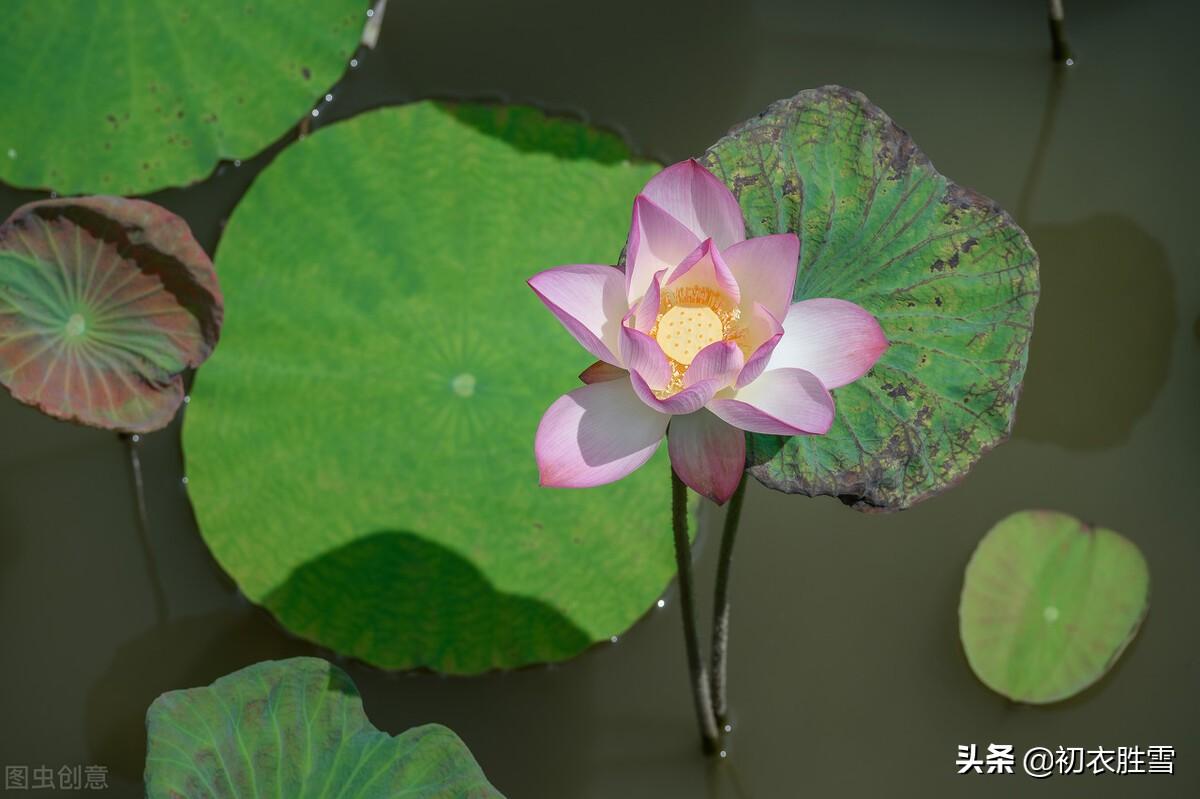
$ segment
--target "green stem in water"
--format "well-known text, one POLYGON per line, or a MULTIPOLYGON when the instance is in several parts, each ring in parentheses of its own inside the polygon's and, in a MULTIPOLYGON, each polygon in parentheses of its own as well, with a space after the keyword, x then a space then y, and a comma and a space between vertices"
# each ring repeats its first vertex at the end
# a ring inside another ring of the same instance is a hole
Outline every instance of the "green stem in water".
POLYGON ((727 655, 730 614, 729 585, 733 550, 739 524, 746 484, 745 472, 729 502, 725 518, 718 565, 714 598, 711 651, 711 686, 712 704, 715 720, 721 729, 727 726, 728 718, 727 687, 727 655))
POLYGON ((687 488, 672 468, 672 521, 683 627, 694 702, 704 751, 709 754, 717 752, 719 736, 711 702, 709 679, 701 656, 695 617, 695 607, 692 577, 691 552, 687 528, 687 488))

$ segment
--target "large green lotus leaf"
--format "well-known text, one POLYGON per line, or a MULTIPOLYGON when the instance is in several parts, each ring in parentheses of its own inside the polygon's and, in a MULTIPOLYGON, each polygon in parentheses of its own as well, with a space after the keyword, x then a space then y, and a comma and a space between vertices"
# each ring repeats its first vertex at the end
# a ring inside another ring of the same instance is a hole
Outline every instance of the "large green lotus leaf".
POLYGON ((903 509, 955 483, 986 452, 1008 436, 1025 367, 1038 289, 1037 258, 1025 234, 991 201, 939 174, 903 130, 860 93, 830 85, 778 102, 713 145, 702 160, 738 196, 750 237, 789 231, 801 237, 802 249, 794 299, 833 297, 853 301, 876 315, 892 346, 865 378, 833 392, 838 414, 826 436, 749 436, 748 462, 752 473, 769 488, 812 495, 835 495, 861 509, 903 509))
POLYGON ((0 228, 0 382, 17 399, 50 415, 96 427, 133 432, 155 431, 170 422, 184 398, 182 372, 205 361, 217 341, 224 311, 213 265, 182 219, 152 203, 108 197, 38 201, 18 208, 0 228))
POLYGON ((231 799, 254 796, 308 799, 333 795, 347 799, 391 799, 402 796, 414 799, 486 799, 502 796, 487 780, 465 744, 450 730, 434 723, 414 728, 394 737, 375 728, 368 719, 355 685, 343 671, 317 657, 261 662, 216 680, 211 686, 170 692, 156 699, 147 712, 146 798, 150 799, 231 799))
POLYGON ((532 445, 539 417, 556 396, 579 385, 574 377, 590 360, 526 287, 525 278, 555 264, 606 261, 626 233, 632 200, 657 167, 632 163, 618 138, 520 107, 446 106, 425 102, 371 112, 319 131, 286 149, 257 179, 229 222, 216 258, 231 306, 220 350, 198 375, 183 428, 190 492, 203 536, 217 559, 251 599, 266 606, 288 630, 386 669, 422 666, 457 674, 561 660, 627 629, 653 602, 674 573, 669 520, 669 473, 664 450, 641 471, 612 485, 586 490, 540 489, 532 445))
POLYGON ((1089 526, 1068 515, 1049 511, 1022 511, 1003 519, 984 536, 967 566, 959 610, 961 639, 972 670, 988 687, 1013 700, 1031 703, 1048 703, 1070 697, 1097 681, 1110 669, 1136 633, 1149 607, 1149 575, 1147 565, 1137 546, 1116 532, 1089 526))
POLYGON ((220 159, 249 158, 293 127, 341 75, 362 31, 366 0, 209 0, 181 3, 152 0, 7 0, 0 33, 0 179, 14 186, 52 188, 64 193, 142 194, 168 186, 184 185, 205 177, 220 159))

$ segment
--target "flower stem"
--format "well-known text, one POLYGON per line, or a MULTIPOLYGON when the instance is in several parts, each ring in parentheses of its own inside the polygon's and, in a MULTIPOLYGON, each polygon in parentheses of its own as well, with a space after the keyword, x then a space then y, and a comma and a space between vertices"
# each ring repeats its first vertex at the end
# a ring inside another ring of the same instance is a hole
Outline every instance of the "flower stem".
POLYGON ((714 598, 711 651, 711 683, 712 705, 716 723, 723 729, 727 724, 728 718, 727 687, 727 653, 730 615, 729 582, 734 544, 738 530, 746 483, 746 476, 743 472, 739 485, 730 499, 725 518, 718 565, 714 598))
POLYGON ((692 578, 691 552, 687 528, 687 496, 686 487, 672 468, 672 522, 680 595, 680 602, 686 648, 695 707, 704 751, 710 755, 718 750, 718 732, 711 701, 709 681, 701 655, 695 618, 694 597, 692 578))

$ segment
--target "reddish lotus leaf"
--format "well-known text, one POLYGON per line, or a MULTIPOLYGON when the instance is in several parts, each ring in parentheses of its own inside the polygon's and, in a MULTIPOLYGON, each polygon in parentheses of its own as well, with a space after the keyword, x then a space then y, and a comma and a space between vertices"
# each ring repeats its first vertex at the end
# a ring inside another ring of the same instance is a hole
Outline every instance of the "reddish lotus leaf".
POLYGON ((85 197, 34 202, 17 209, 0 228, 0 381, 18 401, 34 406, 51 416, 101 428, 145 433, 169 424, 183 399, 182 371, 202 364, 216 345, 223 316, 223 302, 212 263, 181 218, 150 202, 110 197, 85 197))

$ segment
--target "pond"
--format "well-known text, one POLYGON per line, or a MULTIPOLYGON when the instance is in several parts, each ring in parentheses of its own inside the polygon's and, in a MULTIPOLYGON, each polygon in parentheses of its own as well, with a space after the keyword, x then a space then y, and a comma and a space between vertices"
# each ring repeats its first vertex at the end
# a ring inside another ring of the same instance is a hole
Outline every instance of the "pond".
MULTIPOLYGON (((391 674, 332 655, 291 636, 243 596, 212 558, 199 535, 184 482, 179 420, 141 443, 149 529, 141 535, 126 449, 114 434, 54 422, 0 392, 0 622, 6 653, 0 755, 5 764, 105 764, 113 795, 140 796, 147 705, 165 690, 202 685, 253 662, 307 654, 330 657, 354 678, 374 725, 394 733, 423 722, 442 722, 463 737, 493 783, 509 797, 706 797, 1010 795, 1185 796, 1200 788, 1195 710, 1200 702, 1199 539, 1189 500, 1198 481, 1200 369, 1200 251, 1195 240, 1198 106, 1187 100, 1199 77, 1192 39, 1200 14, 1193 5, 1166 1, 1068 3, 1068 31, 1079 62, 1065 71, 1051 65, 1041 4, 916 2, 616 2, 595 6, 547 2, 411 4, 392 1, 379 43, 334 89, 315 128, 375 107, 431 97, 508 100, 578 115, 625 135, 638 154, 668 163, 700 153, 735 123, 804 88, 835 82, 861 90, 906 128, 943 173, 994 198, 1024 226, 1041 258, 1042 295, 1015 431, 954 490, 899 514, 856 514, 834 499, 787 496, 749 485, 735 569, 730 691, 735 728, 727 759, 706 759, 697 746, 674 588, 626 635, 560 665, 466 678, 420 673, 391 674), (960 646, 956 611, 965 563, 985 530, 1014 510, 1048 507, 1121 531, 1139 546, 1150 565, 1153 607, 1138 637, 1108 677, 1072 700, 1042 707, 1016 705, 985 689, 971 673, 960 646), (1177 751, 1175 775, 1057 777, 956 775, 956 746, 996 742, 1028 747, 1170 745, 1177 751)), ((250 161, 224 165, 200 184, 149 196, 185 218, 210 254, 234 205, 285 142, 250 161)), ((698 583, 712 582, 720 512, 707 504, 700 512, 698 583)), ((0 186, 0 213, 46 195, 0 186)))

